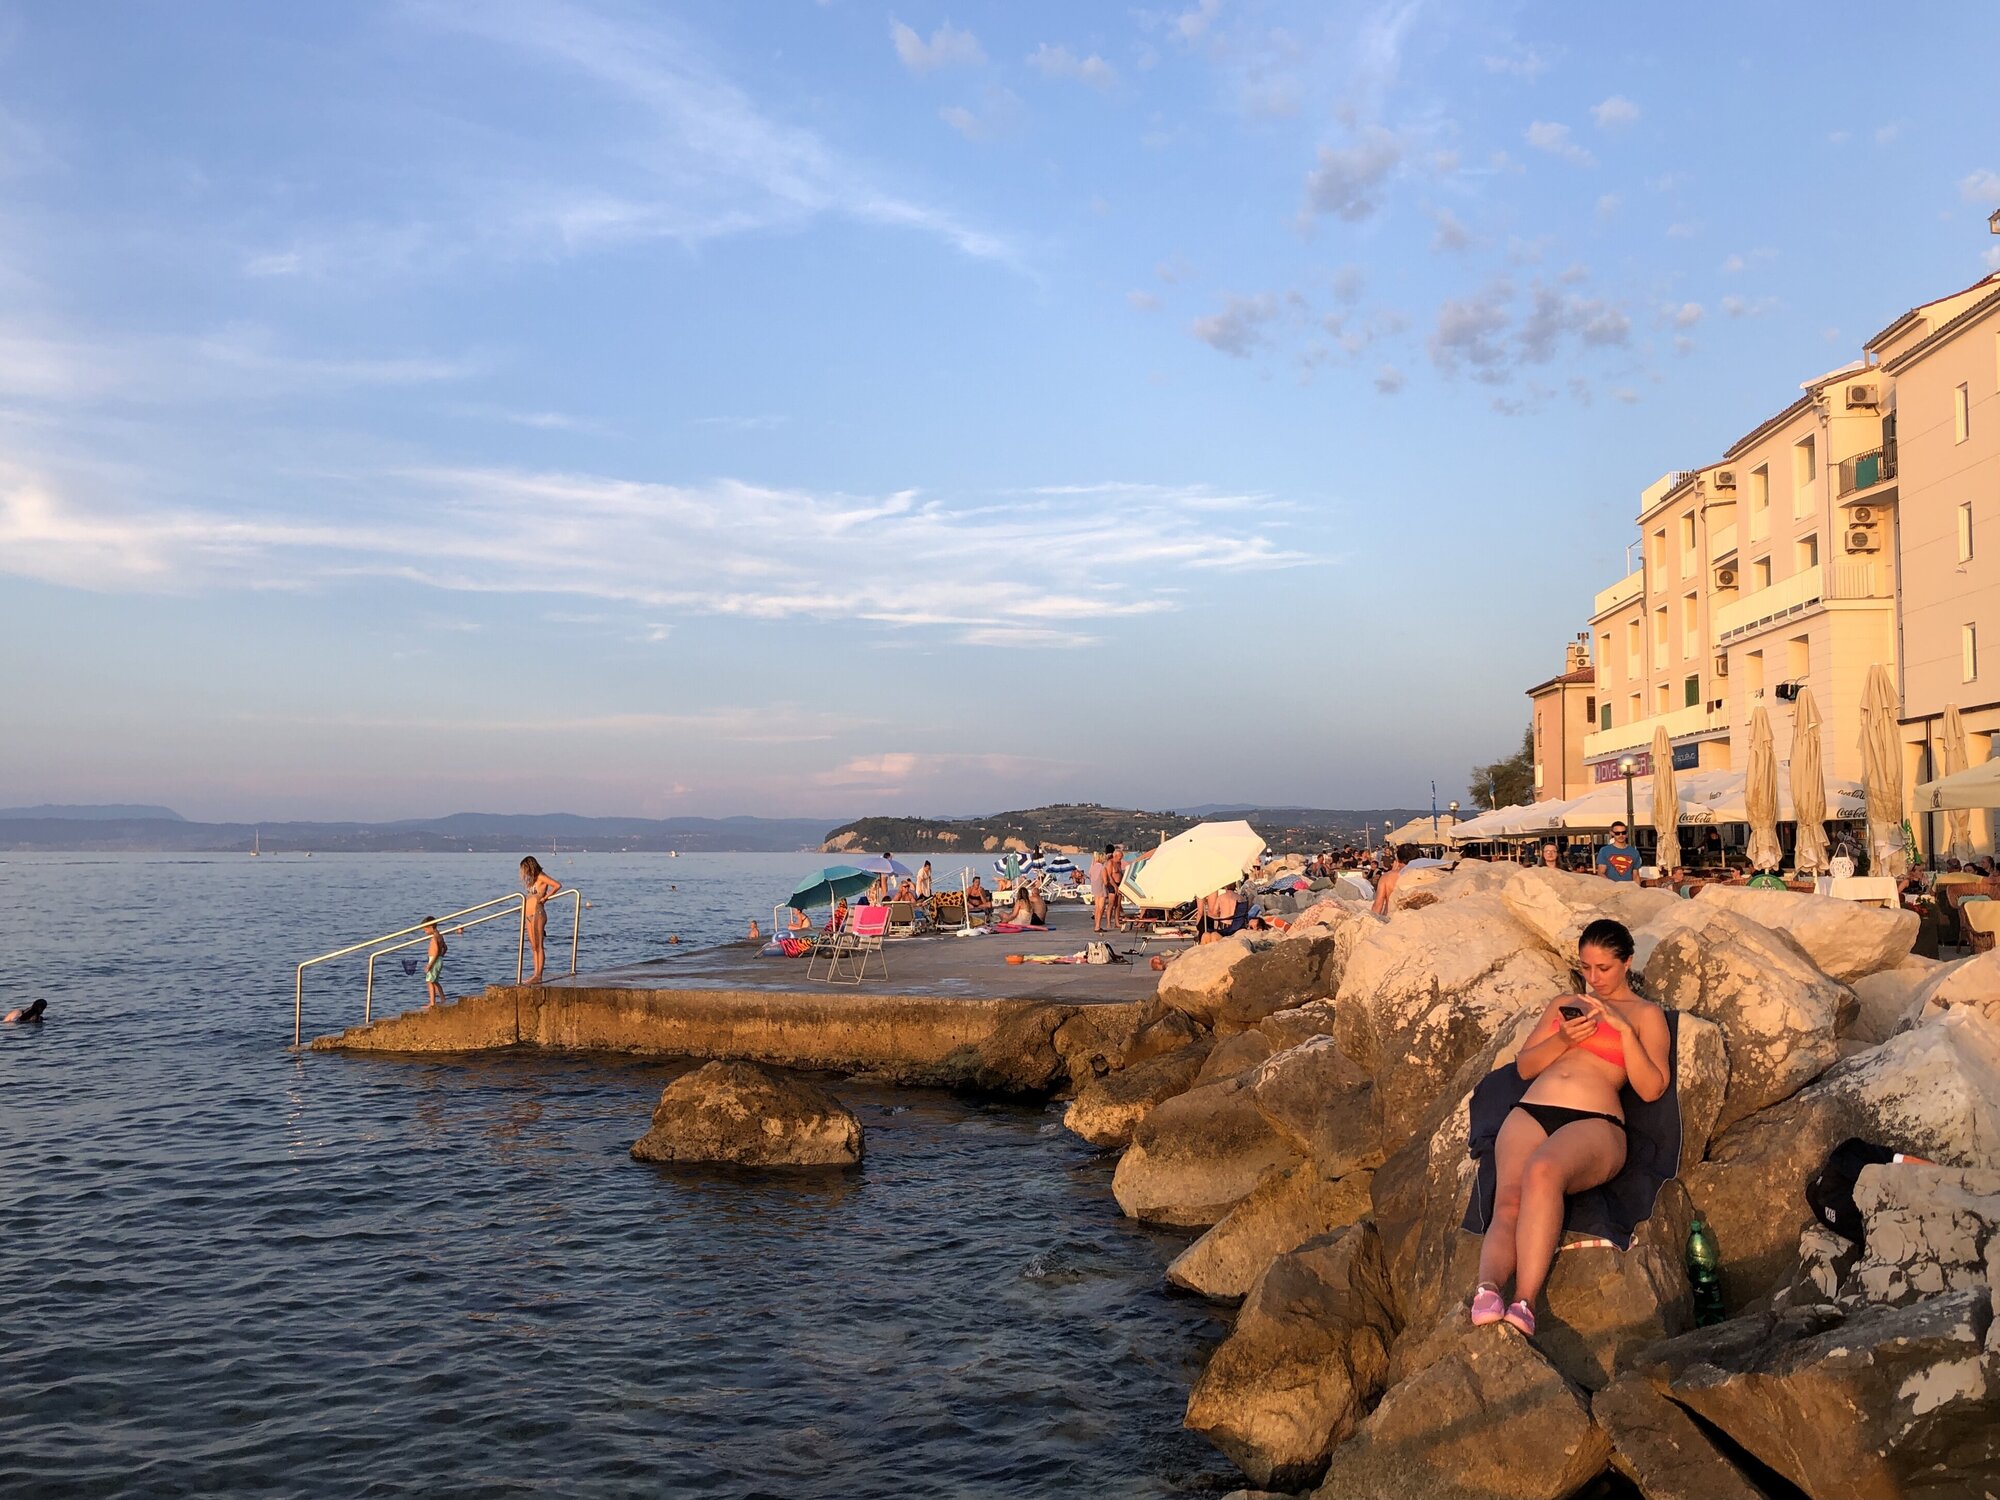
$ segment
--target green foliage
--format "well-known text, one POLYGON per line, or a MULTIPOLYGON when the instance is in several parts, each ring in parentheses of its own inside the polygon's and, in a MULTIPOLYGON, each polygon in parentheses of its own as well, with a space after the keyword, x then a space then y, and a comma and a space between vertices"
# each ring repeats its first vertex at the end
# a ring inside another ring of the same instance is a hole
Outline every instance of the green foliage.
POLYGON ((1522 804, 1533 798, 1533 731, 1531 725, 1524 733, 1521 747, 1513 755, 1486 765, 1474 766, 1467 792, 1473 804, 1483 810, 1522 804))

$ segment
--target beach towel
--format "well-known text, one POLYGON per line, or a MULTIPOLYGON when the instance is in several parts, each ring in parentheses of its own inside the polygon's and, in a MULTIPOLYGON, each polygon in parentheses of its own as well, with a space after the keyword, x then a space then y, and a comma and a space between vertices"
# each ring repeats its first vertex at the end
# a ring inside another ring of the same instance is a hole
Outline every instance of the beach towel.
POLYGON ((1009 934, 1031 932, 1045 932, 1051 929, 1045 926, 1024 924, 998 923, 991 925, 990 930, 996 933, 1009 934))
MULTIPOLYGON (((1678 1090, 1678 1011, 1665 1010, 1670 1040, 1668 1066, 1669 1086, 1657 1101, 1643 1101, 1628 1085, 1619 1091, 1627 1128, 1627 1159, 1621 1172, 1607 1183, 1565 1198, 1564 1232, 1601 1238, 1622 1251, 1629 1248, 1634 1229, 1649 1217, 1662 1186, 1678 1174, 1682 1147, 1682 1129, 1678 1090)), ((1469 1154, 1478 1159, 1478 1178, 1461 1227, 1482 1234, 1490 1221, 1496 1184, 1494 1145, 1505 1117, 1527 1092, 1530 1083, 1510 1064, 1494 1069, 1474 1088, 1470 1102, 1469 1154)))

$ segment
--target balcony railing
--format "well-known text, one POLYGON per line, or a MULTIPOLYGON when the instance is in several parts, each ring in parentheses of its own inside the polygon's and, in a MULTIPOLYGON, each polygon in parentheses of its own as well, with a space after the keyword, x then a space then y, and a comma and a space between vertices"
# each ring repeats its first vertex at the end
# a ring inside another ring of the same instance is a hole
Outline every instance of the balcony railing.
POLYGON ((1584 759, 1591 760, 1606 754, 1651 744, 1656 728, 1665 727, 1670 739, 1729 727, 1729 716, 1725 710, 1711 714, 1705 704, 1698 704, 1585 735, 1583 747, 1584 759))
POLYGON ((1720 560, 1737 550, 1737 528, 1733 525, 1712 529, 1709 535, 1709 549, 1711 561, 1720 560))
POLYGON ((1840 462, 1839 469, 1839 494, 1843 497, 1866 490, 1895 479, 1897 475, 1897 457, 1894 445, 1885 446, 1840 462))
POLYGON ((1718 640, 1745 626, 1770 618, 1789 614, 1806 605, 1817 602, 1824 596, 1821 569, 1813 566, 1764 588, 1749 592, 1730 602, 1715 607, 1712 612, 1712 633, 1718 640))

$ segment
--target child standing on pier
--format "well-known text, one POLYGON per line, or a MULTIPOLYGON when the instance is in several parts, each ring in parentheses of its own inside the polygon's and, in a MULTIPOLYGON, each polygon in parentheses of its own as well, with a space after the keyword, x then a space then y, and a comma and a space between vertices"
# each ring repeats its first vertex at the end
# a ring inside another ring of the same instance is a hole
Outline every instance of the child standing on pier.
POLYGON ((425 918, 424 929, 428 936, 427 959, 424 975, 427 991, 427 1009, 445 998, 441 982, 442 965, 448 949, 435 917, 425 918))

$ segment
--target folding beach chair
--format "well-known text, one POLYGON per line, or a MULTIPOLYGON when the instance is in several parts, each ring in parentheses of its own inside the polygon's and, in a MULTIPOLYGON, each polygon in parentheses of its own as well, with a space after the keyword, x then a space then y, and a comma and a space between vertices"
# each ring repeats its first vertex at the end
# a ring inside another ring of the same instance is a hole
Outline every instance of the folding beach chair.
POLYGON ((888 930, 891 909, 887 906, 858 907, 852 912, 848 930, 834 950, 828 981, 853 983, 858 986, 865 975, 870 957, 878 961, 883 979, 888 977, 884 939, 888 930))
POLYGON ((850 910, 843 924, 837 929, 830 927, 823 929, 815 935, 808 959, 807 980, 831 980, 842 948, 849 939, 856 913, 869 908, 856 908, 850 910))
POLYGON ((915 936, 918 924, 918 908, 916 903, 911 901, 892 901, 885 906, 888 914, 886 936, 896 938, 915 936))

